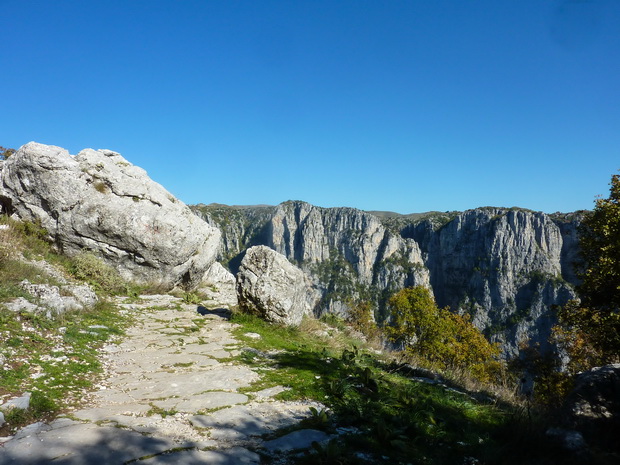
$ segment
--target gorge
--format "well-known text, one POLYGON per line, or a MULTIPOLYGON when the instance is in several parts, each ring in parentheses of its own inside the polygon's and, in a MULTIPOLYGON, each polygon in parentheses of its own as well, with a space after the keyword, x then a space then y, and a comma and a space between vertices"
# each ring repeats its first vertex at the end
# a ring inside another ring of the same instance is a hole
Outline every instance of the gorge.
POLYGON ((219 257, 235 273, 246 248, 256 245, 265 245, 282 254, 309 274, 323 294, 314 314, 333 313, 345 316, 348 307, 362 301, 371 302, 376 310, 375 315, 378 321, 389 319, 386 301, 393 293, 405 287, 421 285, 431 288, 439 307, 449 306, 453 311, 470 314, 474 323, 492 340, 500 342, 506 356, 516 356, 520 343, 537 344, 546 349, 551 328, 555 322, 555 309, 576 297, 574 287, 578 282, 573 266, 579 258, 577 229, 582 213, 548 214, 516 208, 483 207, 462 212, 431 213, 407 215, 385 212, 365 212, 351 208, 323 208, 299 201, 289 201, 276 206, 253 206, 197 205, 190 207, 208 223, 222 230, 219 257))

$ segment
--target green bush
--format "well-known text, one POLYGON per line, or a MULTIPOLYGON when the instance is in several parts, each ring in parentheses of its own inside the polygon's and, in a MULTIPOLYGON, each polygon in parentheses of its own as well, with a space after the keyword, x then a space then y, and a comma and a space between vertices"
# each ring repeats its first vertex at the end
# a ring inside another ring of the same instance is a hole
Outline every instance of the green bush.
POLYGON ((125 282, 117 271, 103 262, 99 257, 90 252, 83 252, 73 257, 70 267, 70 273, 77 279, 85 281, 98 291, 113 295, 127 293, 127 286, 125 282))
POLYGON ((583 261, 578 268, 578 275, 583 282, 576 288, 581 301, 571 301, 558 312, 559 325, 554 328, 555 341, 570 357, 569 372, 574 373, 594 367, 620 361, 620 174, 612 175, 609 197, 597 199, 594 211, 586 213, 580 228, 579 246, 583 261))
POLYGON ((490 381, 498 372, 501 366, 496 358, 499 354, 499 347, 488 342, 483 335, 470 321, 468 315, 461 316, 450 312, 447 308, 443 309, 438 308, 429 290, 421 286, 400 290, 388 302, 391 318, 391 325, 385 328, 387 336, 394 342, 401 345, 405 353, 419 360, 424 359, 434 368, 443 370, 450 369, 464 369, 479 380, 490 381))

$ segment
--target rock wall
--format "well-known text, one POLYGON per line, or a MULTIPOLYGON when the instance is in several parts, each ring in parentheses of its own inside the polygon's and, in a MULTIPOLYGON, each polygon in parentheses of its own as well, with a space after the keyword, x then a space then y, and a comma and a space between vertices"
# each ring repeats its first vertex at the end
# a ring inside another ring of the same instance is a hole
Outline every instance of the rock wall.
POLYGON ((460 213, 451 221, 440 227, 427 220, 405 228, 403 234, 417 241, 420 245, 431 275, 431 282, 438 304, 471 314, 476 325, 500 341, 514 353, 519 342, 530 340, 543 346, 547 344, 551 326, 555 323, 555 306, 563 305, 575 296, 573 285, 577 282, 571 266, 565 261, 577 257, 577 244, 575 238, 576 224, 560 226, 547 214, 516 209, 481 208, 460 213))
POLYGON ((94 251, 119 270, 124 277, 141 281, 154 281, 171 287, 180 284, 190 287, 196 286, 215 259, 220 239, 220 231, 197 218, 189 208, 148 177, 144 170, 131 164, 118 153, 107 150, 84 149, 76 157, 59 147, 44 145, 32 142, 22 147, 4 163, 0 180, 0 201, 5 208, 24 220, 39 222, 50 234, 53 241, 64 252, 70 255, 86 250, 94 251))
POLYGON ((415 285, 424 285, 432 289, 438 303, 460 313, 470 313, 476 325, 493 339, 501 342, 507 356, 517 354, 519 342, 536 342, 545 346, 555 320, 555 308, 575 297, 574 286, 577 281, 572 265, 578 258, 577 227, 580 215, 551 215, 519 209, 482 208, 461 212, 408 216, 372 214, 349 208, 322 208, 296 201, 261 210, 259 223, 253 223, 249 211, 235 210, 236 217, 226 215, 226 208, 217 205, 219 218, 208 215, 210 206, 203 209, 203 214, 215 224, 221 225, 225 217, 223 246, 230 256, 243 252, 248 230, 261 232, 253 236, 251 245, 263 244, 282 254, 316 279, 323 294, 320 311, 345 313, 352 299, 370 300, 376 302, 378 319, 387 318, 385 302, 396 290, 415 285), (227 231, 235 231, 234 240, 226 240, 227 231))

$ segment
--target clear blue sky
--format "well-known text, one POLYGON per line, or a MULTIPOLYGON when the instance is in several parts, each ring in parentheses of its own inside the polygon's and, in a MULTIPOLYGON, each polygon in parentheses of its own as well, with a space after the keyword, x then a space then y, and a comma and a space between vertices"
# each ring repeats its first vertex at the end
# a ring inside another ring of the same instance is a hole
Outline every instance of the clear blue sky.
POLYGON ((0 42, 0 145, 16 148, 30 140, 64 147, 74 154, 85 147, 117 150, 186 203, 275 204, 292 198, 318 205, 408 212, 460 210, 482 206, 517 206, 549 212, 592 208, 596 194, 607 195, 609 179, 620 167, 620 0, 425 0, 389 1, 59 0, 0 0, 2 35, 0 42))

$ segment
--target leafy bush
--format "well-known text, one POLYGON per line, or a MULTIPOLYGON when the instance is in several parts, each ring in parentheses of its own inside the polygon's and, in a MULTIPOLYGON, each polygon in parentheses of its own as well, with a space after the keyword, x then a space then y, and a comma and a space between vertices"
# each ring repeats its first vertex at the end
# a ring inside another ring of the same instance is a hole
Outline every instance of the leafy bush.
POLYGON ((127 292, 127 285, 116 270, 106 264, 98 257, 90 252, 82 252, 74 257, 70 267, 70 271, 75 278, 85 281, 98 291, 113 295, 127 292))
POLYGON ((599 198, 592 212, 586 213, 580 229, 579 243, 583 260, 579 273, 582 283, 577 289, 582 302, 572 301, 559 311, 559 325, 554 328, 555 341, 568 353, 571 359, 569 370, 573 373, 597 366, 620 361, 620 174, 612 175, 609 198, 599 198))
POLYGON ((359 302, 350 302, 349 314, 347 320, 353 328, 363 334, 370 341, 379 341, 382 337, 382 333, 377 325, 375 320, 371 303, 366 301, 359 302))
POLYGON ((550 351, 543 353, 538 345, 530 345, 526 343, 521 343, 519 349, 519 356, 509 361, 508 366, 511 372, 520 376, 526 374, 534 379, 533 391, 529 397, 528 393, 521 392, 522 395, 526 394, 527 400, 543 411, 551 413, 561 406, 563 400, 573 385, 573 380, 567 373, 560 371, 561 360, 556 354, 550 351))
POLYGON ((187 304, 198 305, 200 305, 202 301, 202 298, 197 294, 193 292, 188 292, 183 295, 183 302, 187 304))
POLYGON ((483 335, 470 321, 468 315, 461 316, 452 313, 447 309, 438 308, 428 289, 421 286, 403 289, 390 298, 388 305, 392 319, 390 325, 385 328, 387 336, 394 342, 401 345, 405 353, 418 358, 422 357, 428 361, 432 367, 445 370, 454 368, 465 369, 478 379, 489 380, 496 375, 501 367, 496 358, 499 354, 499 347, 488 342, 483 335))
POLYGON ((0 146, 0 160, 5 160, 7 159, 16 152, 16 150, 11 148, 7 148, 0 146))

